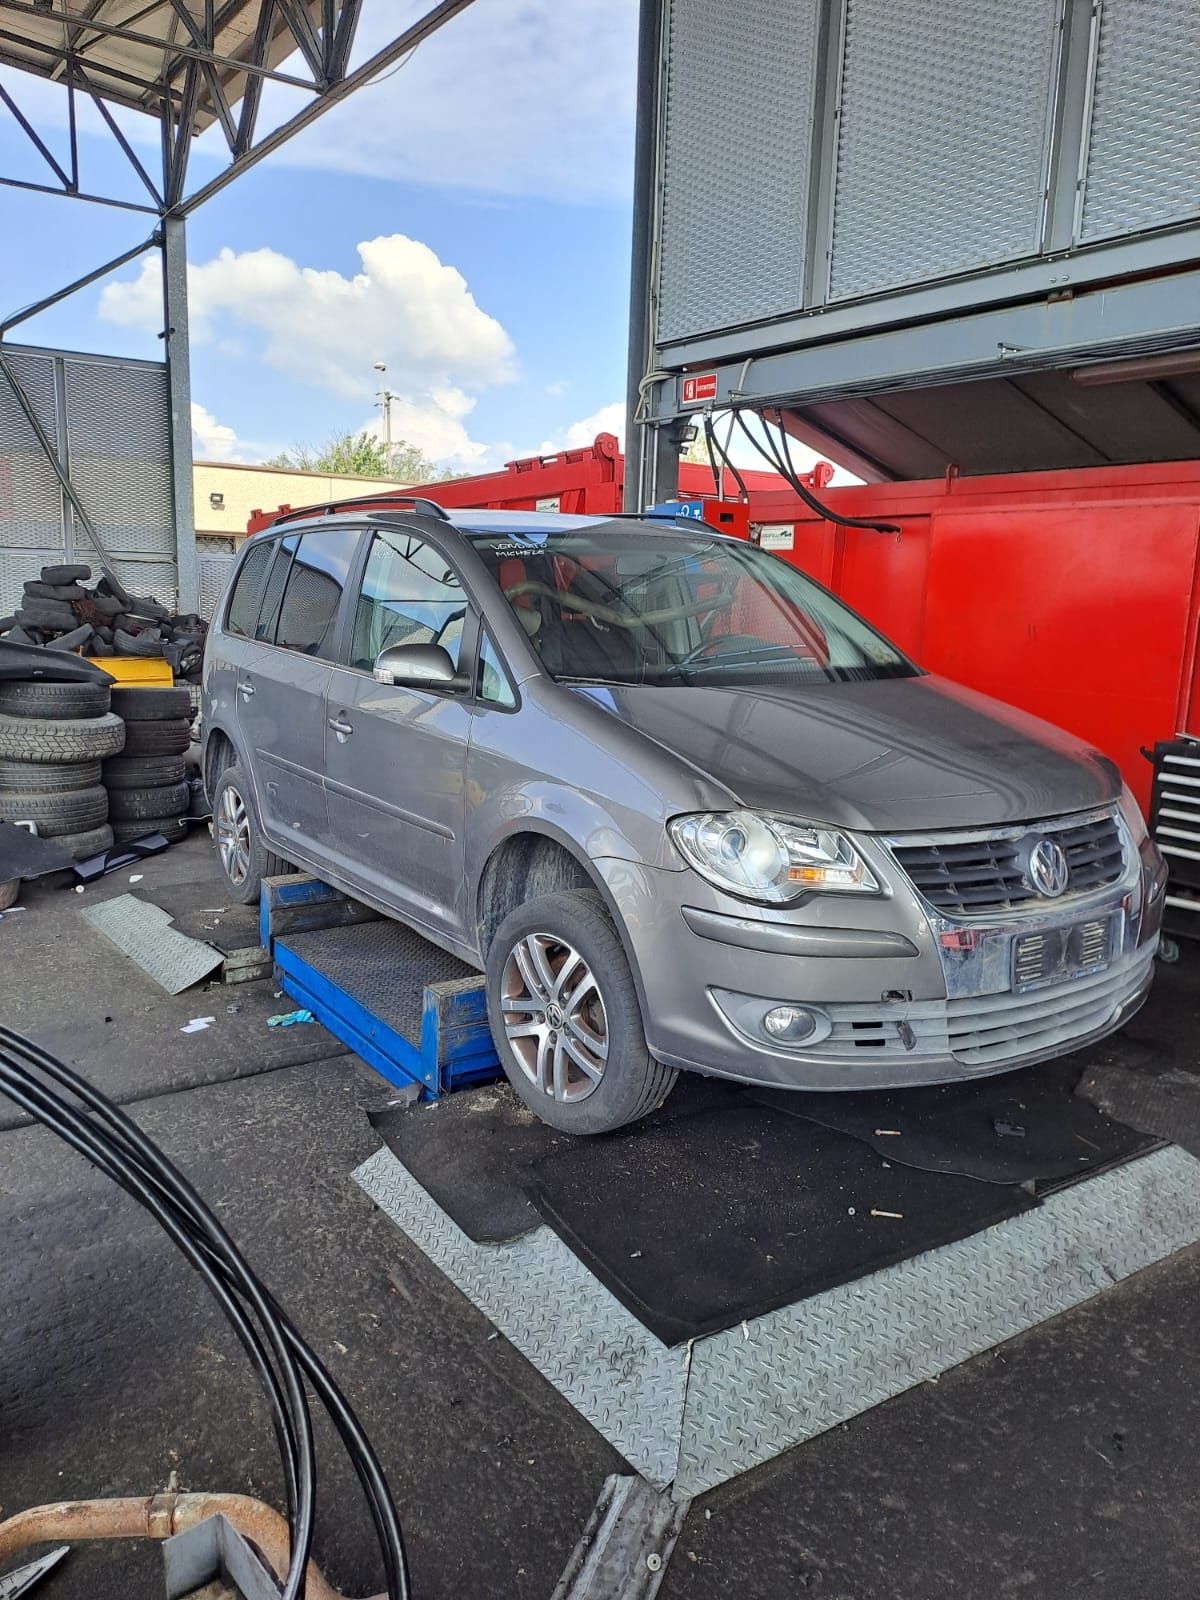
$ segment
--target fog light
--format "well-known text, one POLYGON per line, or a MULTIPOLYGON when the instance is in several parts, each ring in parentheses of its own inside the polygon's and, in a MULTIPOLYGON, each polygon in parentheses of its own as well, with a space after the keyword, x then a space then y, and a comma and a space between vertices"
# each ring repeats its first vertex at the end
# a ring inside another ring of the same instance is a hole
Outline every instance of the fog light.
POLYGON ((762 1029, 770 1038, 795 1044, 808 1038, 816 1029, 816 1017, 806 1009, 789 1005, 773 1007, 764 1015, 762 1021, 762 1029))

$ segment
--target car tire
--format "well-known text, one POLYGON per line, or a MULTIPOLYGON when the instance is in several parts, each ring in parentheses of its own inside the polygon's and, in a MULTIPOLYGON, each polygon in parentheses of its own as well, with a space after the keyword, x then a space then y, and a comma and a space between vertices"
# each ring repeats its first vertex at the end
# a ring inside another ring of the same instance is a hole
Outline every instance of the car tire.
POLYGON ((255 812, 249 782, 241 766, 234 762, 221 771, 214 788, 212 830, 222 874, 230 895, 241 904, 252 904, 258 901, 263 878, 293 871, 292 865, 266 847, 255 812))
POLYGON ((488 950, 486 977, 488 1015, 501 1064, 514 1091, 541 1120, 561 1131, 582 1135, 606 1133, 635 1121, 663 1104, 678 1074, 655 1061, 648 1051, 637 990, 622 942, 599 894, 590 888, 542 895, 513 910, 500 924, 488 950), (513 1037, 509 1027, 527 1027, 529 1032, 513 1037))
POLYGON ((100 716, 110 711, 110 689, 108 684, 85 682, 50 682, 38 680, 26 681, 0 682, 0 714, 57 720, 100 716))
POLYGON ((101 785, 89 788, 59 793, 8 791, 0 794, 0 820, 36 822, 39 836, 46 838, 75 833, 103 825, 108 818, 108 793, 101 785))
POLYGON ((144 757, 185 754, 191 742, 191 731, 189 719, 180 717, 167 720, 132 721, 125 724, 126 736, 123 754, 128 757, 144 757))
POLYGON ((187 688, 117 687, 112 691, 112 708, 128 722, 140 722, 191 719, 191 700, 187 688))
POLYGON ((170 843, 180 842, 187 837, 188 821, 187 816, 174 816, 136 820, 117 820, 111 824, 115 841, 119 844, 140 840, 158 832, 170 843))
POLYGON ((0 793, 11 791, 58 793, 95 787, 103 782, 101 762, 46 763, 35 761, 0 760, 0 793))
POLYGON ((113 829, 109 824, 76 833, 59 835, 53 842, 68 850, 75 860, 81 860, 111 849, 114 842, 113 829))
POLYGON ((113 789, 109 795, 109 814, 114 821, 137 820, 148 818, 160 819, 185 814, 190 804, 190 789, 183 781, 162 787, 113 789))
MULTIPOLYGON (((103 781, 110 790, 157 788, 177 784, 185 780, 187 763, 185 755, 165 755, 161 756, 135 757, 120 756, 104 763, 102 771, 103 781)), ((0 764, 0 787, 3 783, 3 768, 0 764)))
POLYGON ((124 746, 126 730, 123 721, 114 713, 85 718, 48 718, 0 713, 0 758, 55 763, 67 763, 100 760, 119 753, 124 746))
POLYGON ((40 581, 44 584, 54 586, 82 583, 91 578, 91 567, 84 563, 45 565, 40 571, 40 581))

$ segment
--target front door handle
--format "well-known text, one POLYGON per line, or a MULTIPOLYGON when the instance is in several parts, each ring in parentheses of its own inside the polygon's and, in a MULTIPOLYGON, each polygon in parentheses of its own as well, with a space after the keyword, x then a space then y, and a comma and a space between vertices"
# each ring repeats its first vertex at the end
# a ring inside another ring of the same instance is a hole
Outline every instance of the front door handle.
POLYGON ((249 701, 253 696, 255 692, 254 684, 244 682, 238 685, 238 691, 244 701, 249 701))
POLYGON ((328 725, 337 735, 341 739, 348 737, 353 733, 353 728, 351 724, 339 718, 329 718, 328 725))

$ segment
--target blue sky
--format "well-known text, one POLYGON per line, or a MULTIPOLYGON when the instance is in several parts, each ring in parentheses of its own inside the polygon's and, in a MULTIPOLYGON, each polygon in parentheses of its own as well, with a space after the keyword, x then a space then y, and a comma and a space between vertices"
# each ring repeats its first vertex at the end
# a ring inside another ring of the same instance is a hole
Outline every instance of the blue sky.
MULTIPOLYGON (((394 428, 458 471, 492 466, 514 455, 588 440, 599 425, 618 426, 625 373, 636 0, 477 0, 387 81, 368 86, 195 214, 189 223, 194 329, 192 376, 198 455, 251 459, 373 421, 374 359, 387 361, 387 383, 397 394, 394 428)), ((133 244, 150 231, 151 218, 0 189, 4 315, 133 244)), ((28 323, 14 338, 40 344, 153 357, 160 354, 155 255, 28 323)), ((117 179, 134 196, 137 185, 111 138, 85 130, 81 140, 84 184, 100 188, 117 179)), ((366 0, 355 58, 362 57, 426 6, 407 0, 366 0)), ((42 128, 62 126, 60 91, 17 73, 3 80, 42 128)), ((0 106, 0 170, 34 177, 37 160, 0 106)), ((193 183, 212 169, 213 134, 205 134, 193 154, 193 183)), ((131 137, 147 140, 149 128, 126 116, 131 137)), ((283 115, 287 90, 263 114, 283 115)))

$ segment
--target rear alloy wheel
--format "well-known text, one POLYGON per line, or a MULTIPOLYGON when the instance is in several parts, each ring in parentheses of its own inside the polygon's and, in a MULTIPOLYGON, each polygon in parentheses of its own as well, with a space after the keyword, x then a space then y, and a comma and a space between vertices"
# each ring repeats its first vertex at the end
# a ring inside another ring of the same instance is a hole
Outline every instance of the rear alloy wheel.
POLYGON ((237 890, 246 890, 252 874, 253 835, 249 809, 241 792, 231 781, 222 785, 214 815, 214 831, 222 867, 231 887, 237 890))
POLYGON ((598 892, 579 889, 540 895, 512 911, 497 928, 487 957, 487 1001, 493 1037, 508 1080, 519 1097, 546 1123, 563 1131, 584 1135, 608 1132, 644 1116, 664 1102, 677 1074, 653 1059, 648 1050, 636 988, 623 944, 598 892))

